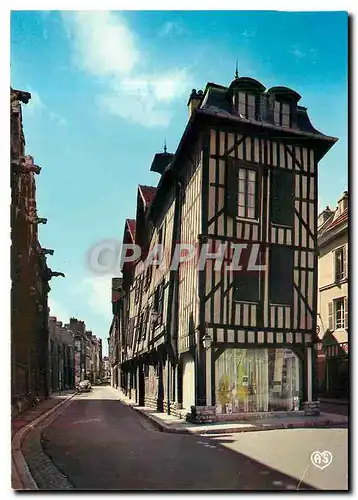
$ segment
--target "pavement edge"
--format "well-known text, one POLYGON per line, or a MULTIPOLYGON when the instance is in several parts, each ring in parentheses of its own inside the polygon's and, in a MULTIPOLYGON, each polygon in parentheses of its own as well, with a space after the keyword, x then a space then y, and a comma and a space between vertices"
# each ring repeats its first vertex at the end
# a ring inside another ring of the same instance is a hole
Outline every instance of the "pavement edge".
POLYGON ((213 428, 209 429, 205 428, 201 429, 199 426, 194 428, 186 428, 169 425, 164 423, 154 415, 149 414, 143 411, 134 403, 127 401, 123 398, 119 397, 119 401, 135 410, 148 419, 162 432, 184 434, 202 434, 209 435, 224 434, 248 432, 271 430, 305 428, 323 428, 331 426, 344 425, 348 423, 348 418, 343 415, 341 420, 337 421, 328 418, 322 422, 317 422, 310 420, 306 422, 288 422, 280 425, 276 423, 253 425, 247 428, 238 427, 228 428, 213 428))
POLYGON ((25 438, 30 431, 40 423, 45 420, 51 415, 59 411, 62 406, 69 402, 78 392, 75 392, 41 415, 17 431, 13 437, 11 443, 11 454, 12 458, 11 463, 12 467, 11 484, 13 490, 37 490, 39 489, 34 479, 31 474, 21 449, 21 446, 25 438))

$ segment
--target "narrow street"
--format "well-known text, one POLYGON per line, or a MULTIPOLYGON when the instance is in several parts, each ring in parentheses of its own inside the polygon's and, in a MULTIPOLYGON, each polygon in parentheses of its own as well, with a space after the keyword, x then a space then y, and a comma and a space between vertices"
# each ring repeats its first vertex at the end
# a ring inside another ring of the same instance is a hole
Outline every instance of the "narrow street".
MULTIPOLYGON (((119 402, 117 391, 109 386, 93 387, 92 392, 75 396, 66 410, 47 426, 43 426, 41 442, 44 451, 75 489, 90 490, 267 490, 347 489, 347 429, 298 429, 209 436, 160 433, 143 415, 119 402), (333 463, 323 471, 311 465, 310 455, 315 450, 329 450, 333 456, 333 463)), ((32 433, 25 441, 23 451, 31 472, 40 489, 46 489, 46 472, 39 464, 36 454, 28 452, 32 433)))

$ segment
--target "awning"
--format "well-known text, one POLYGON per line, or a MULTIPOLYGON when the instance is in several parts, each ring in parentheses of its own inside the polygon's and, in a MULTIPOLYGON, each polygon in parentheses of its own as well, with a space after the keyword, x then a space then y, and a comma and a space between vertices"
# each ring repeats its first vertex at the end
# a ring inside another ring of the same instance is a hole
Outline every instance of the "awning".
POLYGON ((341 344, 342 343, 348 343, 348 331, 345 329, 336 329, 333 333, 334 338, 336 339, 337 343, 341 344))

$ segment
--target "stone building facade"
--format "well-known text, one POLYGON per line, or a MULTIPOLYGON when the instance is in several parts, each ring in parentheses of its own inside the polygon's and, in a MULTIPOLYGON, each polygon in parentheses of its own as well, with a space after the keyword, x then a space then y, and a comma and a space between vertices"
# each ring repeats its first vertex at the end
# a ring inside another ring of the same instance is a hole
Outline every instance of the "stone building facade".
POLYGON ((49 375, 51 392, 55 392, 70 389, 75 387, 75 361, 74 338, 73 332, 69 329, 68 325, 63 325, 61 321, 58 321, 56 317, 50 316, 49 321, 49 357, 50 361, 49 366, 49 375))
POLYGON ((349 199, 347 190, 338 201, 338 206, 332 211, 328 206, 320 215, 318 221, 318 309, 317 328, 322 344, 322 349, 318 354, 318 372, 319 384, 321 393, 334 397, 348 397, 348 364, 349 344, 348 325, 349 307, 348 249, 349 243, 348 208, 349 199))
POLYGON ((10 119, 11 135, 10 139, 11 177, 11 371, 12 410, 15 414, 22 411, 25 407, 48 395, 49 391, 48 378, 48 342, 49 338, 48 323, 48 294, 50 290, 49 281, 53 276, 64 275, 53 271, 47 265, 46 254, 53 254, 53 251, 42 248, 39 242, 38 225, 48 221, 38 216, 36 201, 36 186, 35 177, 42 169, 35 164, 33 157, 26 155, 22 116, 22 104, 27 104, 32 96, 27 92, 10 89, 10 119))

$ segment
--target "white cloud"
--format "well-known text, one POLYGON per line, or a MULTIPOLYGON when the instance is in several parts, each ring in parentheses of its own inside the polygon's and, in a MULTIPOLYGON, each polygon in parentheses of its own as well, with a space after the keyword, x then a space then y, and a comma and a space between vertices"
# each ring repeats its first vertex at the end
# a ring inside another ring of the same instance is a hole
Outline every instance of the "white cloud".
POLYGON ((183 28, 177 23, 175 23, 171 21, 168 21, 159 29, 158 34, 160 37, 164 37, 170 35, 182 35, 184 32, 183 28))
POLYGON ((58 302, 54 300, 50 297, 48 300, 48 305, 50 309, 50 316, 56 316, 56 317, 58 321, 62 321, 64 324, 69 322, 69 320, 71 316, 69 312, 58 302))
POLYGON ((316 63, 317 55, 317 51, 315 48, 305 49, 304 50, 298 45, 296 45, 291 48, 290 53, 296 57, 296 59, 302 59, 304 58, 310 61, 314 64, 316 63))
POLYGON ((153 66, 139 50, 137 37, 129 28, 117 12, 92 11, 66 13, 62 15, 72 47, 75 64, 81 69, 97 79, 106 90, 96 98, 100 107, 110 113, 120 116, 125 119, 148 127, 159 126, 165 126, 169 123, 172 116, 171 102, 180 97, 189 88, 187 74, 185 69, 174 68, 166 71, 145 71, 145 66, 153 66))
POLYGON ((291 51, 291 53, 297 58, 302 58, 306 56, 306 54, 301 50, 297 48, 296 48, 291 51))
POLYGON ((31 89, 28 90, 31 94, 31 98, 28 104, 24 109, 27 114, 32 115, 43 113, 47 114, 52 121, 56 123, 60 126, 65 126, 67 123, 65 119, 61 116, 57 114, 52 111, 45 105, 37 92, 31 89))
POLYGON ((252 38, 256 36, 256 31, 249 31, 245 30, 242 34, 243 37, 246 38, 252 38))
POLYGON ((108 276, 103 276, 99 277, 97 276, 95 277, 89 277, 82 280, 81 287, 82 293, 86 292, 89 308, 90 306, 91 310, 109 321, 112 313, 111 308, 111 278, 108 276))

